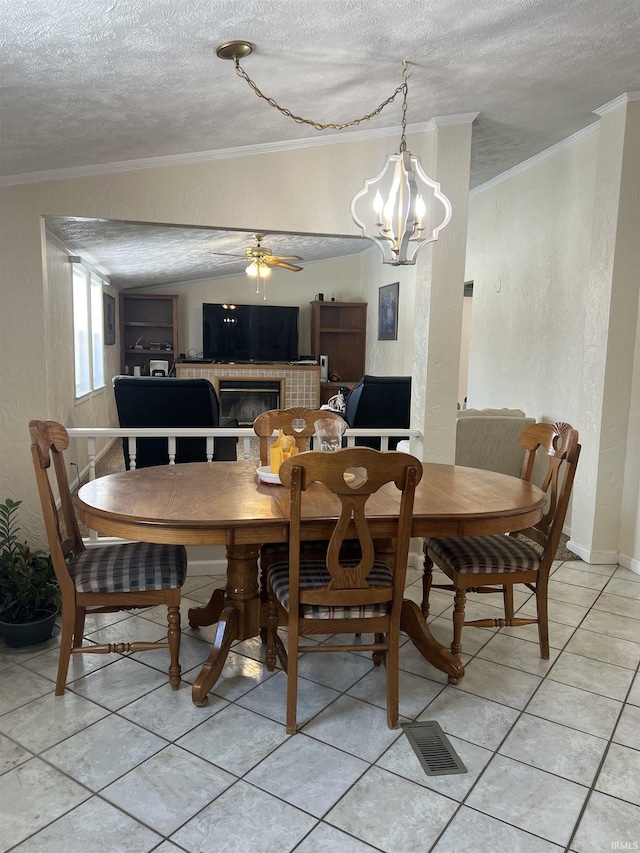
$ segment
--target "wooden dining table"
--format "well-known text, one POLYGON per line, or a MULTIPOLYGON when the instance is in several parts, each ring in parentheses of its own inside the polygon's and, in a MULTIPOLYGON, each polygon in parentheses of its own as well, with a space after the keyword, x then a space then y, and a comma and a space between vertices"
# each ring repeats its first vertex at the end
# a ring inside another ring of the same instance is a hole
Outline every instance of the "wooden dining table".
MULTIPOLYGON (((80 519, 87 526, 105 535, 146 542, 191 545, 226 545, 227 580, 225 589, 217 589, 206 606, 189 609, 189 626, 200 627, 218 623, 212 651, 192 687, 194 704, 203 705, 221 672, 232 643, 256 636, 266 625, 266 615, 260 601, 257 564, 261 542, 287 542, 289 527, 289 491, 280 485, 260 483, 254 466, 244 461, 191 463, 136 469, 104 476, 84 484, 73 499, 80 519)), ((541 520, 546 494, 533 484, 499 473, 451 465, 424 463, 423 477, 415 492, 412 537, 487 535, 522 530, 541 520)), ((434 638, 418 605, 406 598, 402 606, 401 628, 427 660, 456 683, 463 679, 464 666, 434 638)), ((392 558, 393 517, 399 510, 399 492, 389 483, 368 501, 368 518, 379 555, 392 558)), ((302 508, 305 539, 328 539, 339 511, 336 498, 317 483, 305 494, 302 508)))

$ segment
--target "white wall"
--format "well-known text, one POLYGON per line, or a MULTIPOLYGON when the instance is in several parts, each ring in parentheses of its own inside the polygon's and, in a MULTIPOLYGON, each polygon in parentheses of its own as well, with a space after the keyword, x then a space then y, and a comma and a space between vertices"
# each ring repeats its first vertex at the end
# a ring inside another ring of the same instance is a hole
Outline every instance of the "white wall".
POLYGON ((460 368, 458 386, 458 403, 461 409, 464 408, 468 385, 469 359, 472 319, 473 297, 469 296, 465 296, 463 300, 463 311, 461 337, 460 368))
POLYGON ((587 274, 598 135, 597 132, 535 164, 531 168, 480 193, 471 193, 466 279, 474 281, 467 405, 476 408, 522 408, 528 415, 545 420, 565 419, 581 429, 579 402, 583 355, 585 303, 582 294, 587 274))
POLYGON ((471 195, 466 279, 474 279, 473 309, 469 373, 469 407, 518 407, 542 421, 566 420, 579 430, 583 447, 574 489, 571 548, 591 562, 618 562, 640 571, 638 524, 638 366, 632 391, 634 340, 638 341, 639 239, 638 192, 640 104, 630 103, 604 119, 599 129, 576 140, 508 178, 471 195))
POLYGON ((621 506, 620 551, 622 555, 636 555, 636 560, 640 563, 640 501, 638 497, 640 493, 640 302, 637 323, 638 332, 636 339, 634 355, 634 368, 627 437, 627 448, 621 506))
POLYGON ((374 246, 363 257, 363 301, 368 302, 366 350, 366 373, 373 375, 411 375, 414 338, 415 267, 394 267, 382 264, 380 251, 374 246), (378 341, 379 295, 379 288, 395 282, 399 282, 398 323, 398 338, 394 341, 378 341))

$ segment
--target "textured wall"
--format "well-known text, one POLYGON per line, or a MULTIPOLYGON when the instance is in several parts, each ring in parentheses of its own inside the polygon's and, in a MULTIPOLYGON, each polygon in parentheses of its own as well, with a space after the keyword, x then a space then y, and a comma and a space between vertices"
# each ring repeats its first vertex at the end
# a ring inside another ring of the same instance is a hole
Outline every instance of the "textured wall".
MULTIPOLYGON (((638 470, 638 448, 626 447, 626 437, 638 415, 638 395, 630 402, 634 340, 637 334, 638 262, 630 275, 630 258, 638 242, 638 212, 619 207, 623 151, 633 164, 633 151, 624 140, 624 114, 607 118, 605 139, 602 128, 502 182, 471 196, 466 279, 474 279, 474 290, 469 375, 469 405, 476 407, 518 407, 540 420, 568 420, 579 430, 583 448, 574 491, 571 537, 580 555, 595 562, 622 562, 640 568, 640 550, 634 528, 638 510, 638 494, 630 477, 625 493, 631 501, 621 519, 620 502, 627 457, 632 470, 638 470), (635 239, 621 246, 620 233, 635 226, 635 239)), ((629 111, 637 113, 637 104, 629 104, 629 111)))
POLYGON ((575 533, 578 542, 596 553, 617 555, 619 544, 619 525, 628 428, 633 356, 637 324, 640 258, 640 103, 636 102, 610 111, 603 115, 600 128, 589 258, 589 274, 586 280, 585 357, 583 368, 581 405, 585 414, 584 441, 597 451, 598 467, 578 471, 575 507, 578 512, 575 533))
MULTIPOLYGON (((630 402, 630 412, 627 437, 627 447, 621 505, 620 550, 622 554, 635 556, 636 562, 640 563, 640 501, 638 497, 640 493, 640 331, 636 337, 634 356, 634 371, 630 402)), ((640 330, 640 302, 638 308, 637 328, 640 330)), ((633 567, 640 571, 640 566, 633 567)))
POLYGON ((406 267, 394 267, 380 263, 380 251, 374 247, 363 259, 363 274, 362 278, 363 298, 369 305, 367 318, 366 373, 373 375, 411 375, 414 340, 415 268, 410 266, 406 267), (395 282, 399 282, 398 327, 398 339, 394 341, 378 341, 379 297, 379 288, 395 282))

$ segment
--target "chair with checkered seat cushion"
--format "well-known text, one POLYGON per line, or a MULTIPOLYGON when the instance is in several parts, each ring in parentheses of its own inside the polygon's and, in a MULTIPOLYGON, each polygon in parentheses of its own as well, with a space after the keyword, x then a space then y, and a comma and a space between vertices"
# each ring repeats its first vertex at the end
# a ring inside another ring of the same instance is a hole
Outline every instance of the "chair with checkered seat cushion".
MULTIPOLYGON (((298 452, 303 452, 308 449, 310 440, 315 433, 317 421, 328 419, 337 421, 342 429, 346 430, 347 424, 339 414, 325 410, 313 410, 302 407, 291 407, 287 409, 269 410, 260 414, 253 423, 253 430, 259 438, 260 464, 264 466, 269 464, 269 445, 275 431, 282 430, 283 434, 294 438, 298 452)), ((261 604, 266 610, 267 602, 267 573, 270 566, 286 558, 288 547, 286 543, 262 543, 260 550, 260 588, 261 604)), ((326 547, 325 542, 304 542, 303 547, 310 560, 317 554, 322 554, 326 547)), ((261 639, 266 642, 266 629, 261 629, 261 639)))
POLYGON ((56 421, 30 421, 31 449, 51 557, 61 593, 62 607, 62 624, 59 660, 55 694, 61 696, 64 692, 71 653, 125 653, 168 647, 170 655, 169 681, 173 689, 178 689, 180 682, 179 648, 180 644, 180 597, 187 570, 186 550, 183 546, 164 544, 126 543, 86 549, 82 540, 73 508, 63 455, 69 444, 69 437, 65 428, 56 421), (83 634, 86 614, 110 612, 162 604, 167 606, 167 640, 163 642, 131 642, 83 645, 83 634), (65 534, 63 538, 50 477, 55 479, 60 498, 65 534))
POLYGON ((409 454, 353 447, 331 452, 306 452, 287 459, 280 468, 280 480, 289 491, 290 503, 289 547, 284 559, 271 564, 267 574, 269 605, 267 668, 273 672, 277 656, 287 674, 286 730, 290 735, 296 732, 297 676, 301 636, 352 633, 373 635, 373 642, 357 642, 333 645, 326 643, 304 646, 305 653, 371 650, 386 666, 387 721, 390 728, 398 727, 398 667, 399 627, 406 572, 415 488, 422 475, 422 464, 409 454), (398 514, 391 517, 388 532, 395 543, 393 559, 387 562, 377 559, 370 527, 370 497, 387 484, 393 484, 399 493, 398 514), (313 518, 331 518, 331 538, 316 544, 312 559, 304 548, 303 532, 306 512, 313 518), (288 652, 278 634, 279 625, 288 627, 288 652), (351 560, 346 554, 352 553, 356 542, 360 557, 351 560))
POLYGON ((451 652, 460 660, 462 630, 465 625, 480 627, 499 627, 537 624, 541 658, 549 659, 548 616, 547 598, 549 573, 557 549, 568 505, 580 450, 577 431, 565 423, 537 423, 525 428, 518 437, 526 451, 520 478, 531 482, 536 458, 547 456, 547 472, 541 485, 548 497, 544 516, 535 526, 507 535, 431 538, 424 541, 425 551, 422 610, 426 618, 429 614, 429 595, 432 588, 455 590, 451 652), (466 596, 468 591, 482 593, 499 593, 503 595, 504 618, 489 618, 465 621, 466 596), (515 615, 513 589, 515 584, 524 584, 536 594, 536 618, 515 615), (434 563, 453 583, 433 583, 434 563))
MULTIPOLYGON (((355 605, 336 605, 300 604, 299 612, 300 618, 319 619, 329 620, 334 619, 368 618, 388 615, 389 609, 389 601, 355 605)), ((325 589, 331 583, 332 577, 327 568, 325 560, 310 560, 303 554, 300 572, 300 587, 305 590, 325 589)), ((285 610, 289 610, 290 596, 289 573, 289 562, 275 563, 269 570, 268 578, 275 596, 285 610)), ((366 578, 367 585, 390 590, 393 585, 393 574, 386 563, 379 561, 374 561, 372 568, 366 578)), ((351 560, 341 562, 341 567, 352 571, 357 568, 359 561, 351 560)))

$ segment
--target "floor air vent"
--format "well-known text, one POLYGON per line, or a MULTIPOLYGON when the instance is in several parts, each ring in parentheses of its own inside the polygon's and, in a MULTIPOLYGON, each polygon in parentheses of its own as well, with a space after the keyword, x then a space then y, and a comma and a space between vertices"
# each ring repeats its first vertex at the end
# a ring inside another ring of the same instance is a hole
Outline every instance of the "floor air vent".
POLYGON ((466 773, 467 769, 438 723, 434 721, 403 723, 402 727, 426 774, 430 776, 466 773))

